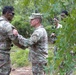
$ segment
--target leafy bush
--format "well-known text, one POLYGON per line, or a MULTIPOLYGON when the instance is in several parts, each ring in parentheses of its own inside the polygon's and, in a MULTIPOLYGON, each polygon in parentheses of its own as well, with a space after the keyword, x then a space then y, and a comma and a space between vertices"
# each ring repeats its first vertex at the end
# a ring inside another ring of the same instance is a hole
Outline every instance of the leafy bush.
POLYGON ((16 28, 18 30, 19 34, 23 35, 25 37, 29 37, 32 32, 33 29, 31 27, 28 20, 27 22, 25 19, 26 18, 21 17, 23 16, 17 15, 14 17, 14 21, 13 19, 12 23, 16 28))
POLYGON ((14 46, 12 49, 13 49, 11 53, 11 57, 12 65, 15 65, 15 67, 19 67, 28 66, 30 64, 28 60, 28 56, 29 50, 28 49, 24 50, 19 49, 19 48, 14 46), (15 51, 15 52, 14 53, 14 51, 15 51))

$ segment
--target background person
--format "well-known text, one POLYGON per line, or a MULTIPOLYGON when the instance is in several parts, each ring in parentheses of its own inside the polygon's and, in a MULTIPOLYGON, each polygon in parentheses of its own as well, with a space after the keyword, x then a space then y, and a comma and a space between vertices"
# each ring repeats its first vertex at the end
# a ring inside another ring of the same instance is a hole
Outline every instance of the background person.
MULTIPOLYGON (((51 40, 51 43, 54 44, 55 44, 55 43, 57 39, 58 34, 60 30, 58 30, 62 28, 62 26, 59 22, 58 18, 56 16, 53 20, 53 26, 54 24, 53 28, 54 32, 52 32, 50 36, 51 40), (57 32, 56 33, 56 31, 57 31, 57 32)), ((54 55, 56 55, 57 49, 56 45, 54 48, 54 55)))
POLYGON ((60 15, 61 16, 61 20, 62 20, 68 16, 69 16, 69 13, 65 10, 63 10, 60 15))
POLYGON ((53 25, 52 29, 55 30, 51 33, 50 38, 51 38, 51 42, 53 45, 56 41, 57 37, 56 30, 62 28, 62 26, 59 22, 58 18, 56 16, 53 20, 53 25))

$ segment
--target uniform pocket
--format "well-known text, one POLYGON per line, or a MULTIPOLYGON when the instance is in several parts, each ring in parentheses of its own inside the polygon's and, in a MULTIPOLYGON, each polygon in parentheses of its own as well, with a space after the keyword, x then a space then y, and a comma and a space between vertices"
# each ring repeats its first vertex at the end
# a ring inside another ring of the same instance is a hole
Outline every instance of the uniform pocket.
POLYGON ((0 61, 3 61, 4 59, 4 54, 0 53, 0 61))

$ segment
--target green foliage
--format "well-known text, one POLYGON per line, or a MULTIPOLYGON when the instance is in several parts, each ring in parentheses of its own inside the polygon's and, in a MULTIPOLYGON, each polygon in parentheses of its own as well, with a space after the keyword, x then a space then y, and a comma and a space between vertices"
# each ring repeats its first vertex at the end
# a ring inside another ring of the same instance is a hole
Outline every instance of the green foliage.
POLYGON ((75 41, 75 36, 76 36, 76 27, 75 24, 76 22, 75 22, 75 19, 76 19, 75 15, 74 17, 72 17, 71 16, 65 19, 66 22, 62 22, 62 24, 64 28, 61 30, 61 33, 59 34, 60 36, 58 37, 58 40, 57 40, 57 45, 59 49, 58 49, 59 51, 58 51, 59 57, 61 57, 60 60, 63 59, 62 61, 64 65, 64 67, 62 68, 62 71, 60 70, 61 72, 66 72, 66 71, 69 71, 72 70, 72 68, 74 67, 75 64, 75 58, 74 57, 75 57, 75 55, 72 56, 72 54, 70 53, 72 51, 75 53, 75 49, 74 49, 76 45, 75 44, 76 43, 76 41, 75 41), (75 19, 74 18, 75 18, 75 19), (74 45, 75 45, 75 46, 74 45))
POLYGON ((15 65, 15 67, 19 67, 28 66, 30 64, 28 60, 28 56, 29 50, 28 49, 24 50, 19 49, 19 48, 14 46, 12 49, 13 49, 11 53, 11 57, 12 65, 15 65), (16 50, 14 53, 15 48, 16 50), (17 51, 17 49, 18 49, 18 50, 17 51))
POLYGON ((32 31, 32 30, 28 21, 27 21, 23 18, 21 17, 23 16, 17 15, 14 17, 14 21, 13 19, 12 24, 16 27, 20 34, 24 36, 25 37, 31 36, 30 35, 32 31))
MULTIPOLYGON (((61 74, 59 75, 63 75, 67 72, 69 72, 74 68, 76 67, 74 67, 76 64, 76 60, 75 62, 76 58, 76 53, 75 55, 76 49, 76 42, 75 38, 76 34, 76 24, 75 26, 76 22, 75 19, 76 21, 76 15, 74 15, 76 11, 76 10, 74 10, 70 13, 71 15, 65 19, 63 19, 65 20, 60 23, 64 26, 63 27, 60 31, 59 29, 57 33, 59 34, 57 40, 56 44, 58 48, 58 50, 56 56, 53 57, 53 59, 55 59, 53 64, 54 64, 53 68, 56 70, 56 74, 59 73, 61 74)), ((51 58, 48 60, 51 61, 51 58)))
POLYGON ((45 27, 45 28, 48 33, 48 37, 50 34, 51 32, 52 34, 51 29, 51 25, 50 27, 49 25, 45 27))

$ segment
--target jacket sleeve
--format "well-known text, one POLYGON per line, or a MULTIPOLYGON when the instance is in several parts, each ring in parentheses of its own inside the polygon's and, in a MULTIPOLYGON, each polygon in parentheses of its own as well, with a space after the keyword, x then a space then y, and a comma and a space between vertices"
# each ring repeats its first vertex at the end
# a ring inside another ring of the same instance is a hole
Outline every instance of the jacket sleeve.
POLYGON ((13 34, 13 29, 15 29, 14 25, 13 27, 9 22, 6 28, 8 38, 17 46, 20 48, 25 49, 25 47, 23 45, 19 44, 19 40, 17 36, 13 34))
POLYGON ((27 39, 20 35, 18 35, 19 43, 24 46, 27 47, 37 43, 38 41, 41 37, 39 33, 39 31, 38 33, 37 31, 33 33, 29 39, 27 39))

